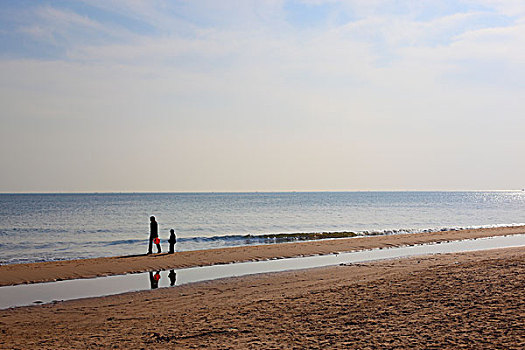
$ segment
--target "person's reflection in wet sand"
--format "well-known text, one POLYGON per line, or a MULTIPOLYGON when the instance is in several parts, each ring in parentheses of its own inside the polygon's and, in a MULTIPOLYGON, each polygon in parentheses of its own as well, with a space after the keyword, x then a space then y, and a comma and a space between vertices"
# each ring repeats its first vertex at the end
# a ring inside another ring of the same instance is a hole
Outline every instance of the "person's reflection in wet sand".
POLYGON ((170 270, 169 274, 168 275, 168 276, 170 280, 170 286, 174 286, 176 282, 176 274, 174 270, 170 270))
POLYGON ((160 275, 160 271, 157 271, 154 275, 152 271, 149 272, 150 285, 151 289, 155 289, 158 288, 159 281, 161 277, 160 275))

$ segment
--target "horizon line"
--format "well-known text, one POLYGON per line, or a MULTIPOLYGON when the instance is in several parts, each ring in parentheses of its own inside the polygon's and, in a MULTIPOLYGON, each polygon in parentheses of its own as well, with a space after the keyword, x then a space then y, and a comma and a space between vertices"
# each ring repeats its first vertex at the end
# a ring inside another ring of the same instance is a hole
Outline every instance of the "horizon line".
POLYGON ((11 192, 6 192, 0 191, 0 195, 17 194, 210 194, 214 193, 219 194, 228 194, 259 193, 325 193, 332 192, 330 193, 373 192, 521 192, 525 191, 525 187, 521 189, 458 189, 454 190, 448 189, 427 189, 423 190, 419 189, 407 189, 399 190, 395 189, 385 190, 370 189, 352 190, 259 190, 237 191, 58 191, 54 192, 50 191, 37 191, 33 192, 29 191, 11 192))

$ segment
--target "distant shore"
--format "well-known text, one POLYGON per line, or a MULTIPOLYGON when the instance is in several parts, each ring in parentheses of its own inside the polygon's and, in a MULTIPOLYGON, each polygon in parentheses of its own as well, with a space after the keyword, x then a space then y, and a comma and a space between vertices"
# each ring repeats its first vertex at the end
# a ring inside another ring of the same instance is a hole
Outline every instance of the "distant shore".
POLYGON ((381 236, 359 237, 312 241, 215 249, 196 251, 177 252, 173 254, 160 254, 127 256, 22 264, 4 265, 0 266, 0 286, 51 281, 78 278, 88 278, 101 276, 177 268, 181 268, 246 261, 253 261, 277 258, 317 255, 377 248, 385 248, 448 241, 525 233, 525 226, 486 228, 451 231, 428 232, 409 234, 400 234, 381 236))

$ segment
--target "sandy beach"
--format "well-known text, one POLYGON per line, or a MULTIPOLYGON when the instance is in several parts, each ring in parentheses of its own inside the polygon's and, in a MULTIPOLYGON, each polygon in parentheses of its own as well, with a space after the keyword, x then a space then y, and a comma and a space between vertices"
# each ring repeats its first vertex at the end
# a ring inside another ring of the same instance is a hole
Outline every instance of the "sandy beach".
POLYGON ((525 247, 477 252, 439 255, 261 275, 227 279, 156 290, 12 309, 0 311, 0 347, 7 349, 60 349, 83 348, 151 349, 155 348, 256 349, 378 349, 412 348, 417 349, 523 349, 525 345, 525 247))
MULTIPOLYGON (((4 310, 0 311, 0 348, 11 349, 43 348, 50 349, 93 348, 173 348, 242 349, 253 348, 276 349, 288 348, 337 349, 409 348, 422 349, 492 348, 521 349, 525 348, 525 247, 475 252, 437 255, 251 276, 218 280, 162 289, 4 310)), ((291 256, 302 250, 309 253, 332 251, 335 243, 343 241, 344 247, 385 246, 417 242, 431 238, 449 240, 451 235, 468 236, 519 233, 523 228, 487 229, 415 235, 387 236, 345 240, 284 244, 276 246, 233 248, 231 261, 262 259, 274 249, 284 256, 291 256)), ((226 257, 224 250, 192 252, 195 260, 186 264, 208 264, 226 257)), ((91 273, 108 273, 97 269, 104 262, 109 265, 118 258, 97 259, 91 273)), ((57 262, 52 270, 47 264, 30 264, 36 275, 41 265, 52 271, 60 270, 57 262)), ((155 261, 168 258, 136 257, 130 259, 137 264, 140 259, 155 261)), ((16 265, 1 268, 24 269, 28 266, 16 265)), ((87 265, 93 260, 77 262, 87 265)), ((63 262, 66 267, 74 262, 63 262)), ((3 281, 8 280, 1 271, 3 281)))

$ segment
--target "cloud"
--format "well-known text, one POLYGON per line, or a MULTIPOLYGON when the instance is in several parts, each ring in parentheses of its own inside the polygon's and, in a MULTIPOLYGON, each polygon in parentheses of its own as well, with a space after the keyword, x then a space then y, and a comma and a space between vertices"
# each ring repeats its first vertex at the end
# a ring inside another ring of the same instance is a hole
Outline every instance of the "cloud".
POLYGON ((33 10, 34 22, 36 22, 21 26, 18 30, 24 33, 34 36, 35 39, 46 39, 55 38, 58 36, 63 37, 67 36, 69 31, 105 31, 105 27, 100 23, 85 16, 80 15, 72 11, 59 9, 49 6, 41 6, 43 7, 38 7, 33 10))
POLYGON ((466 0, 465 3, 470 4, 477 5, 481 5, 491 9, 498 13, 509 16, 523 17, 525 14, 525 5, 523 1, 517 0, 466 0))
MULTIPOLYGON (((5 187, 60 188, 57 178, 74 188, 78 180, 85 190, 138 189, 165 190, 336 189, 376 188, 389 173, 388 188, 438 187, 459 188, 471 182, 473 188, 502 188, 495 182, 474 180, 481 160, 494 161, 511 174, 509 166, 525 149, 519 133, 525 126, 520 102, 524 86, 524 30, 520 9, 500 7, 487 2, 465 2, 459 7, 441 4, 429 9, 407 3, 396 9, 392 1, 330 2, 327 20, 316 26, 288 21, 286 2, 150 2, 88 1, 83 9, 50 5, 34 8, 32 20, 24 22, 24 31, 42 45, 56 45, 62 48, 54 57, 5 58, 0 61, 1 140, 3 149, 14 143, 24 146, 0 154, 2 163, 20 162, 4 176, 5 187), (46 159, 51 164, 38 184, 22 174, 46 165, 46 159), (152 176, 142 169, 150 160, 163 165, 163 172, 152 176), (441 178, 442 169, 450 167, 459 174, 456 182, 441 178), (347 16, 332 20, 339 11, 347 11, 347 16), (74 180, 61 178, 61 172, 69 174, 74 180), (178 174, 176 186, 169 174, 178 174)), ((525 165, 517 162, 513 174, 525 171, 525 165)), ((512 185, 519 183, 516 176, 504 180, 512 185)))

